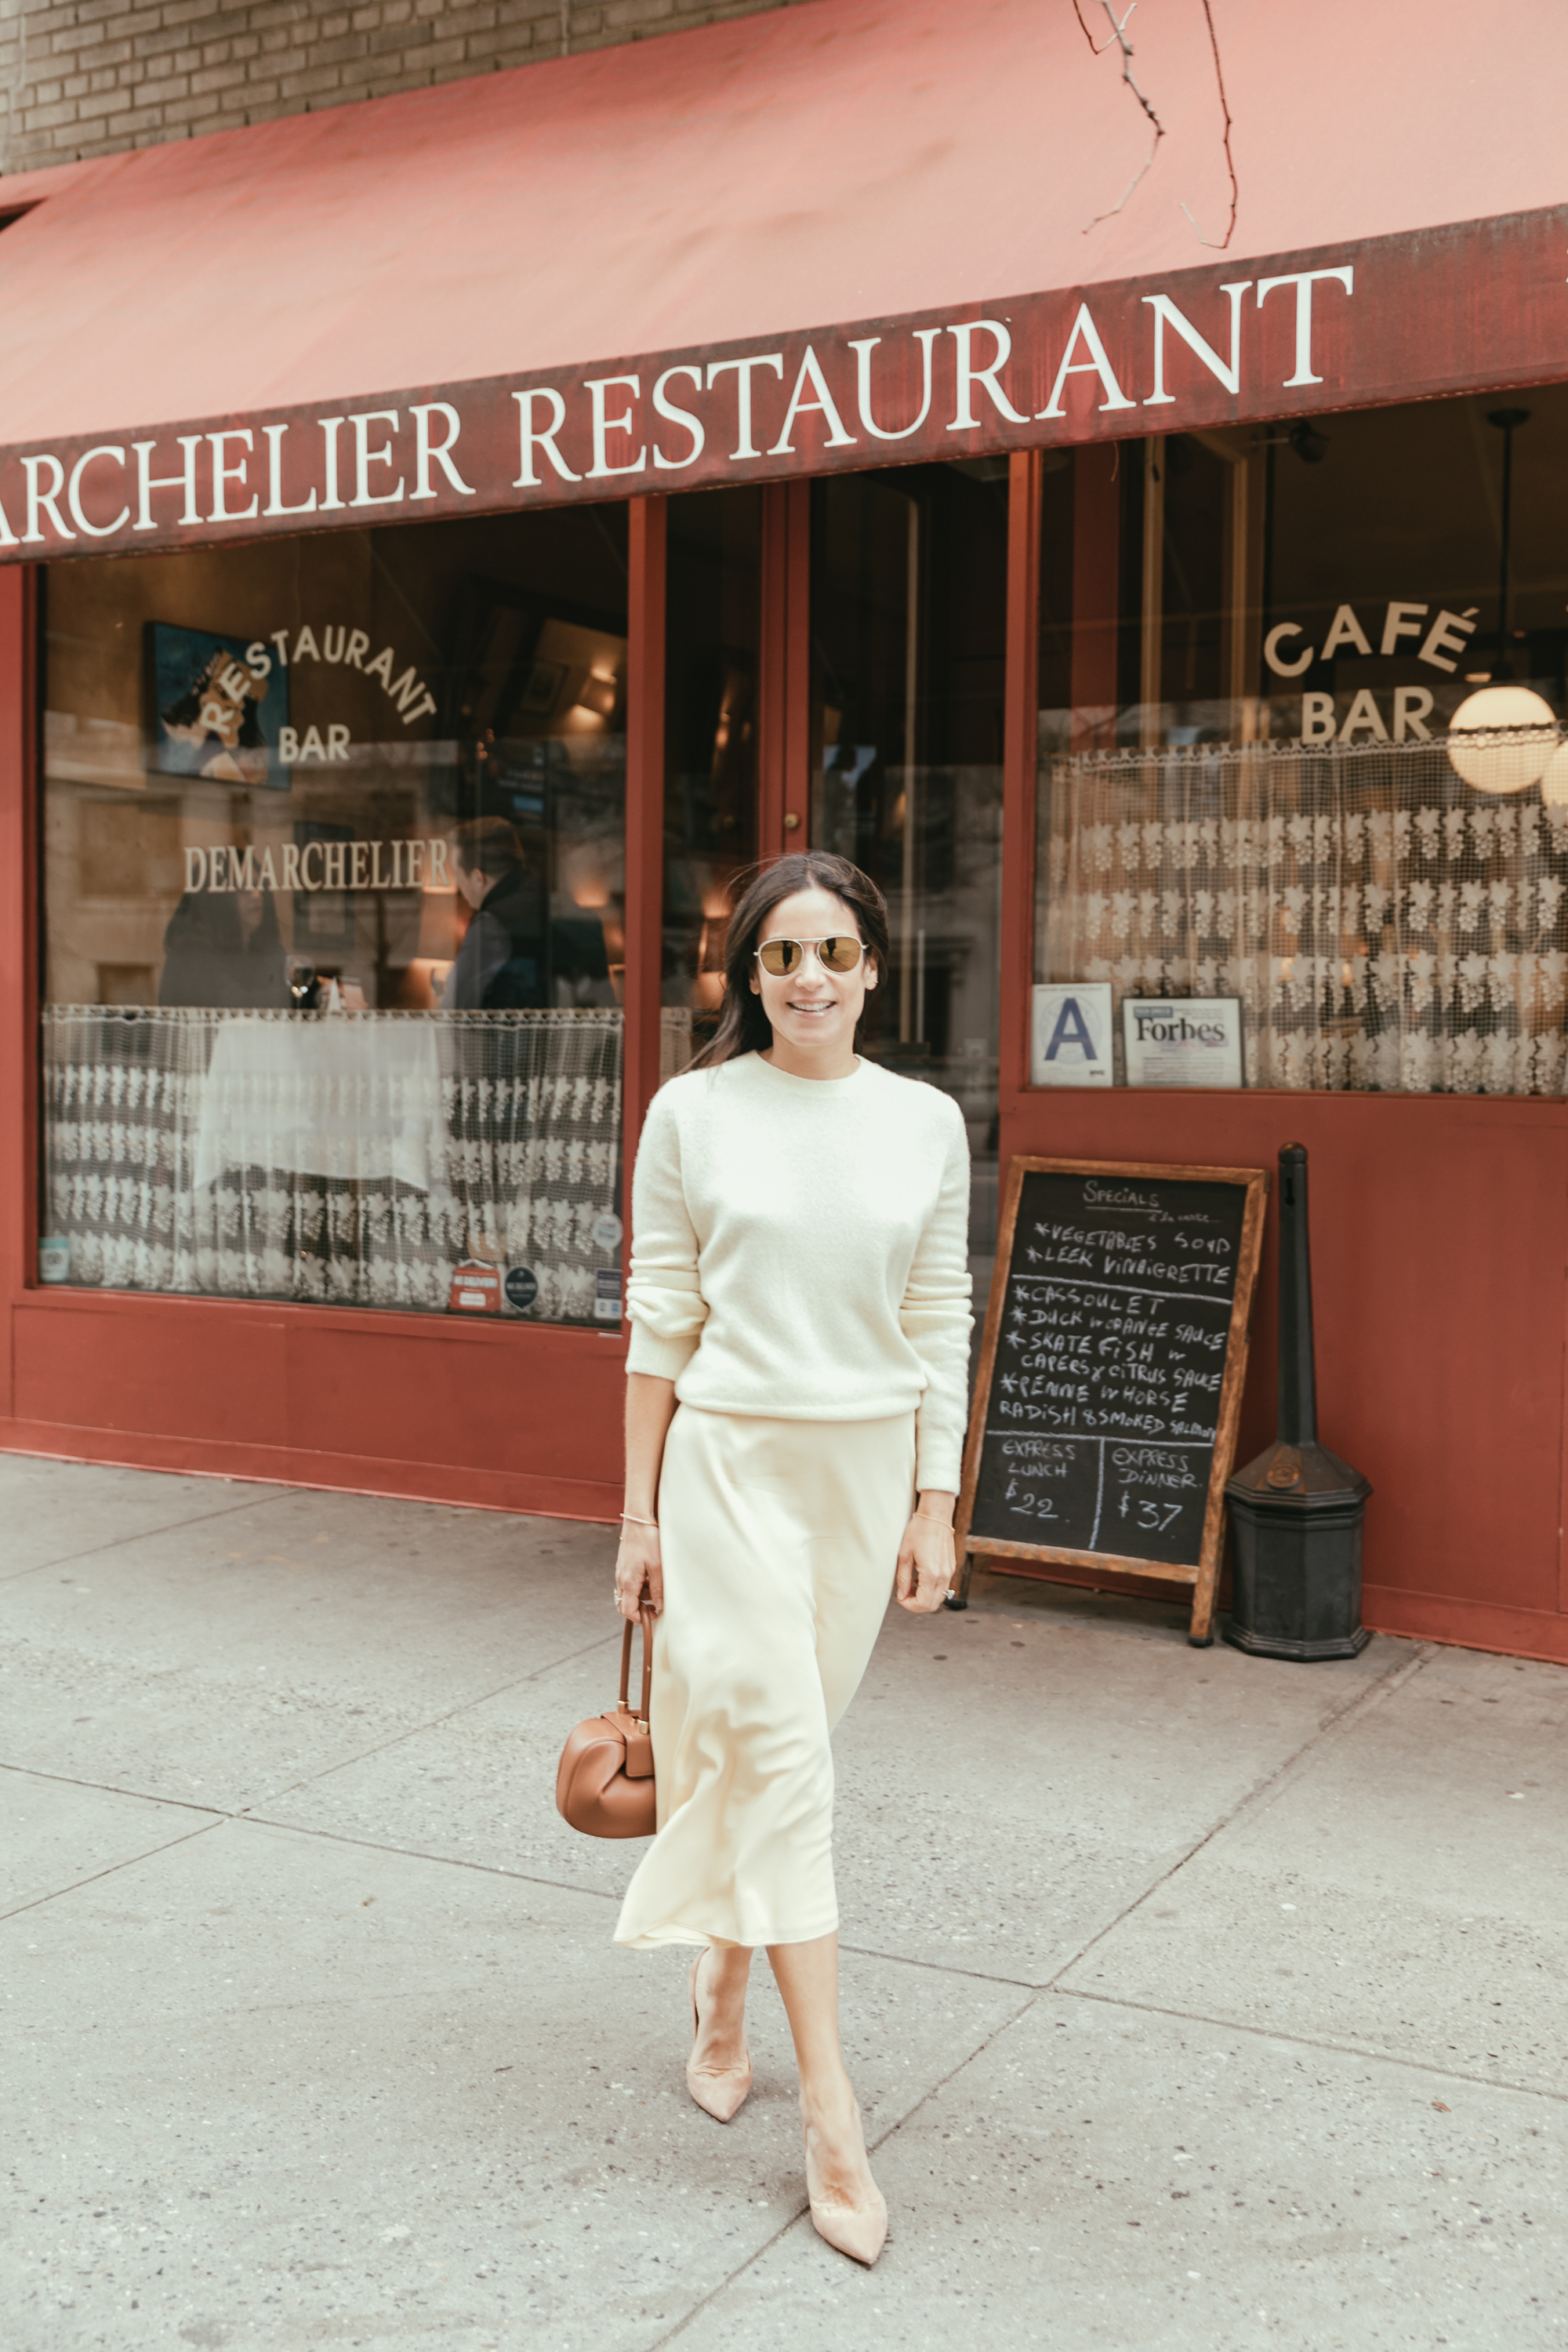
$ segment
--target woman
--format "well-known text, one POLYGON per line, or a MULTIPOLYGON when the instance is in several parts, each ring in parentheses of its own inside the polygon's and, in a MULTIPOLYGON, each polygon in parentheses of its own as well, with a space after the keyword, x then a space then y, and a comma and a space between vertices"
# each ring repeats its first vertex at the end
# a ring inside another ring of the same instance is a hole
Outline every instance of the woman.
POLYGON ((752 2087, 743 2006, 752 1948, 765 1946, 789 2018, 798 2061, 811 2218, 828 2243, 870 2265, 888 2227, 839 2045, 830 1732, 858 1685, 893 1588, 905 1610, 935 1612, 949 1588, 966 1397, 968 1152, 962 1116, 949 1097, 856 1056, 861 1012, 889 962, 886 907, 874 883, 845 860, 805 852, 766 866, 744 891, 729 925, 724 1005, 713 1042, 652 1102, 636 1164, 625 1511, 615 1580, 619 1610, 633 1618, 646 1594, 658 1615, 652 1710, 659 1832, 627 1889, 617 1941, 701 1946, 689 1978, 696 2035, 687 2079, 696 2103, 728 2122, 752 2087))
POLYGON ((273 895, 258 889, 229 893, 188 892, 182 896, 165 929, 159 997, 160 1005, 257 1009, 287 1006, 290 1003, 286 961, 273 895))

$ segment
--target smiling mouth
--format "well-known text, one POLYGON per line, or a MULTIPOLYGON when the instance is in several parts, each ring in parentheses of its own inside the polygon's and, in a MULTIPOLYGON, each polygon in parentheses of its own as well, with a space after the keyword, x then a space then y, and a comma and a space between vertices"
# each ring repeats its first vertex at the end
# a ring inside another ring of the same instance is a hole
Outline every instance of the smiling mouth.
POLYGON ((836 1009, 832 1000, 826 1002, 791 1003, 787 1008, 793 1013, 815 1016, 825 1015, 836 1009))

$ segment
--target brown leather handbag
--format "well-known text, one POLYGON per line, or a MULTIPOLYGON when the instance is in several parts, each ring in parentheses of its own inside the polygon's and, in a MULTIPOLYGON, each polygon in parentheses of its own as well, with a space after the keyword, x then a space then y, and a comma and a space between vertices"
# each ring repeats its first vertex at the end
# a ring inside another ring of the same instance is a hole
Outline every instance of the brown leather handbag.
POLYGON ((558 1766, 556 1790, 557 1810, 574 1829, 601 1838, 650 1837, 656 1830, 656 1781, 648 1718, 651 1692, 653 1612, 646 1603, 640 1612, 643 1638, 643 1675, 640 1708, 634 1716, 628 1699, 634 1622, 625 1622, 618 1704, 604 1714, 578 1724, 566 1739, 558 1766))

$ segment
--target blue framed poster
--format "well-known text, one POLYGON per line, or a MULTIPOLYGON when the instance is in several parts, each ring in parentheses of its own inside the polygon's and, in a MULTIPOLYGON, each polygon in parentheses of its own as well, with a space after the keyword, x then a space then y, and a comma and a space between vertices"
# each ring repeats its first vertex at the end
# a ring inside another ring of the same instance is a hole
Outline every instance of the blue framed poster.
POLYGON ((245 640, 208 632, 149 622, 146 640, 150 708, 148 763, 153 772, 289 791, 291 776, 279 756, 279 730, 288 724, 289 711, 288 672, 265 647, 248 648, 245 640))

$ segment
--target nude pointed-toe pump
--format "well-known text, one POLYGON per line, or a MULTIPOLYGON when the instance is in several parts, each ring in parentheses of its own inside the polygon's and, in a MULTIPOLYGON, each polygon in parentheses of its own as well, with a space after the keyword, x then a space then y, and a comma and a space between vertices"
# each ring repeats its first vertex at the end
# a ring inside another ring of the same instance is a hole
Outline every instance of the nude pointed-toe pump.
POLYGON ((692 2058, 687 2063, 686 2078, 689 2094, 699 2107, 722 2124, 732 2120, 752 2088, 753 2074, 748 2051, 743 2066, 729 2068, 698 2067, 695 2050, 700 2036, 700 2018, 698 1995, 699 1975, 704 1955, 700 1952, 691 1967, 689 1985, 694 2023, 694 2045, 692 2058))
POLYGON ((812 2127, 808 2123, 805 2127, 806 2177, 812 2222, 818 2234, 836 2250, 868 2268, 877 2263, 888 2235, 888 2211, 884 2198, 873 2182, 871 2198, 857 2206, 829 2200, 819 2193, 817 2168, 812 2143, 812 2127))

